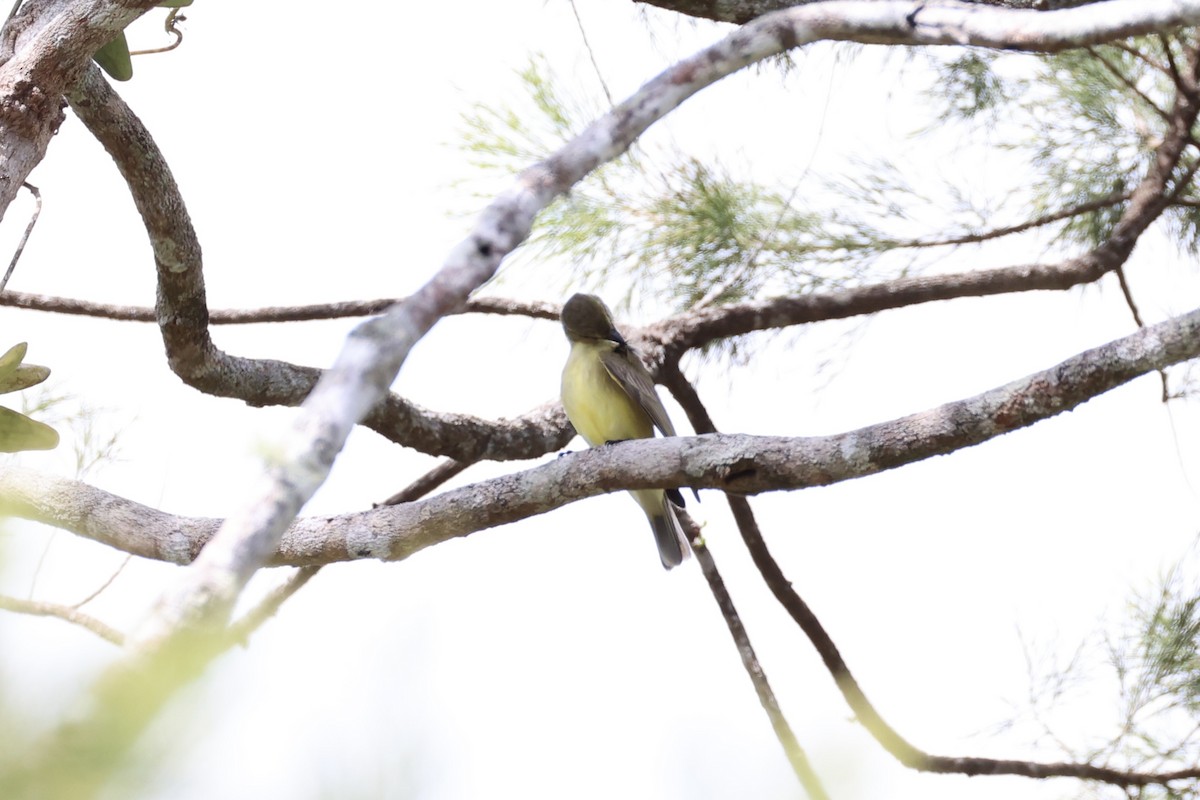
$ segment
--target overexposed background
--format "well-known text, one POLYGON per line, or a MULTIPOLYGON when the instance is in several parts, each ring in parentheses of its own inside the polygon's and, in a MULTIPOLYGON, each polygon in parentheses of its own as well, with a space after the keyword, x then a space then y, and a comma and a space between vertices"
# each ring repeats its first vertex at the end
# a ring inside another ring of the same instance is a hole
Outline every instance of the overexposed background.
MULTIPOLYGON (((252 639, 177 700, 146 740, 147 773, 134 776, 137 797, 794 798, 801 795, 695 564, 664 574, 638 507, 618 493, 436 547, 399 564, 357 563, 327 567, 252 639)), ((135 79, 117 88, 144 120, 172 165, 203 244, 210 307, 224 309, 404 295, 427 279, 470 226, 483 181, 457 146, 471 105, 521 105, 517 71, 542 52, 568 90, 602 98, 569 4, 526 0, 315 9, 201 2, 186 12, 185 44, 173 54, 135 59, 135 79)), ((847 484, 754 500, 769 542, 791 580, 821 618, 880 712, 914 743, 933 752, 1058 759, 1057 751, 1031 748, 1032 728, 995 729, 1025 703, 1029 688, 1026 648, 1069 656, 1080 639, 1123 615, 1128 597, 1188 550, 1196 534, 1196 405, 1161 406, 1153 374, 1060 417, 966 451, 847 484)), ((983 391, 1133 330, 1114 280, 1093 288, 927 305, 776 338, 747 366, 687 365, 722 430, 802 435, 844 431, 983 391)), ((256 447, 294 413, 201 396, 169 373, 155 326, 0 309, 1 347, 28 340, 30 362, 51 366, 53 387, 79 396, 118 437, 120 457, 87 477, 102 488, 173 513, 221 516, 236 505, 259 466, 256 447)), ((812 47, 785 78, 768 69, 732 78, 688 103, 648 136, 746 174, 819 193, 816 177, 836 175, 860 156, 892 155, 915 181, 973 171, 985 182, 1012 163, 971 141, 948 147, 909 135, 927 122, 913 91, 929 81, 918 66, 868 48, 849 62, 835 48, 812 47)), ((897 765, 855 724, 813 651, 755 576, 719 496, 708 493, 696 512, 792 726, 835 798, 1061 797, 1069 783, 916 775, 897 765)), ((46 205, 10 289, 151 306, 155 284, 149 244, 115 167, 71 116, 32 177, 46 205)), ((440 323, 412 354, 395 387, 424 406, 491 417, 519 414, 555 395, 566 346, 556 323, 460 316, 440 323)), ((38 728, 70 714, 116 649, 60 622, 0 614, 0 701, 38 728)), ((619 99, 673 61, 720 37, 724 29, 625 4, 577 2, 603 76, 619 99)), ((68 603, 84 598, 123 562, 118 552, 14 521, 0 535, 0 592, 68 603)), ((359 430, 306 514, 357 510, 384 499, 436 463, 359 430)), ((232 353, 327 366, 355 321, 214 328, 216 343, 232 353)), ((1194 306, 1200 281, 1165 242, 1145 241, 1128 268, 1144 313, 1151 321, 1194 306)), ((178 568, 133 562, 87 611, 128 630, 178 568)), ((565 264, 524 261, 487 291, 555 302, 577 288, 565 264)), ((19 458, 27 466, 71 476, 69 446, 19 458)), ((1077 710, 1064 724, 1093 732, 1112 707, 1098 690, 1090 711, 1077 710)), ((0 229, 0 252, 10 252, 29 208, 23 196, 0 229)), ((130 33, 134 47, 162 40, 158 13, 130 33)), ((514 464, 473 467, 460 483, 523 467, 514 464)), ((1000 252, 998 263, 1034 260, 1042 252, 1000 252)), ((257 593, 282 579, 273 573, 255 580, 257 593)), ((946 269, 985 266, 968 255, 946 269)), ((613 296, 624 286, 587 286, 613 296)))

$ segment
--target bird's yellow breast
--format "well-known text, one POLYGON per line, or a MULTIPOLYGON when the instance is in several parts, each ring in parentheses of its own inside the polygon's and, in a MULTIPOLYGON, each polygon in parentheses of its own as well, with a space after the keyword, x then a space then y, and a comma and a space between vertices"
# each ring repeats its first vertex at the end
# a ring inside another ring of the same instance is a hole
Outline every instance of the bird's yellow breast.
POLYGON ((570 420, 578 433, 593 447, 606 442, 649 437, 653 436, 653 428, 650 418, 610 374, 601 361, 601 347, 612 348, 611 343, 574 342, 562 376, 561 393, 562 403, 570 420))

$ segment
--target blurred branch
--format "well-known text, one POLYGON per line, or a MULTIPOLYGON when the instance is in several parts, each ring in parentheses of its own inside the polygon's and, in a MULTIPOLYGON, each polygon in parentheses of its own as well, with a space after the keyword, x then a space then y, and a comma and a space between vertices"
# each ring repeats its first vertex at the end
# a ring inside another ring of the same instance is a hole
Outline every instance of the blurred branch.
POLYGON ((1129 91, 1137 97, 1163 121, 1170 122, 1170 116, 1167 111, 1161 108, 1122 71, 1098 49, 1094 47, 1085 48, 1089 54, 1105 67, 1106 71, 1111 75, 1129 91))
POLYGON ((36 616, 54 617, 77 625, 118 646, 123 646, 125 639, 123 634, 99 620, 72 607, 52 603, 22 599, 0 595, 0 609, 36 616))
MULTIPOLYGON (((940 300, 1042 290, 1064 290, 1097 280, 1122 267, 1142 234, 1169 206, 1176 204, 1198 166, 1191 163, 1175 178, 1200 110, 1200 105, 1192 100, 1192 91, 1179 90, 1174 98, 1168 131, 1149 158, 1145 174, 1134 189, 1051 214, 1023 225, 1046 224, 1123 201, 1127 204, 1107 240, 1083 254, 1058 263, 1023 265, 971 272, 905 278, 837 291, 767 299, 687 312, 645 328, 644 334, 665 352, 664 360, 676 360, 685 350, 702 347, 713 341, 752 332, 824 320, 844 318, 940 300)), ((971 236, 905 245, 928 246, 971 243, 971 236)), ((1026 229, 1019 225, 994 232, 1001 236, 1026 229)))
POLYGON ((312 579, 321 570, 320 566, 301 567, 282 584, 274 589, 251 610, 230 625, 226 633, 226 639, 230 645, 237 644, 246 645, 251 635, 264 623, 275 615, 284 603, 312 579))
MULTIPOLYGON (((275 589, 252 610, 230 626, 227 635, 229 643, 245 644, 252 633, 277 613, 282 604, 313 578, 322 567, 317 565, 300 568, 283 584, 275 589)), ((471 465, 448 460, 419 478, 403 490, 380 505, 390 505, 417 500, 471 465)))
POLYGON ((899 249, 916 249, 976 244, 1025 232, 1049 225, 1084 214, 1118 205, 1128 200, 1131 196, 1131 192, 1123 192, 1076 205, 1020 223, 956 236, 949 236, 939 239, 913 239, 889 242, 888 246, 899 249))
POLYGON ((132 559, 132 555, 126 555, 116 570, 95 589, 82 599, 69 607, 76 610, 89 603, 110 587, 132 559))

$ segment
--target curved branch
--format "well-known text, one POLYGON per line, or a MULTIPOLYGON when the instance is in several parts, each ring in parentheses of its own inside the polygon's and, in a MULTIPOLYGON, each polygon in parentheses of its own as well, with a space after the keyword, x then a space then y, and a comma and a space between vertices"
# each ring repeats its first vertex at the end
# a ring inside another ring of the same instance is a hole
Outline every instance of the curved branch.
MULTIPOLYGON (((443 541, 532 516, 589 496, 627 488, 693 486, 744 494, 825 485, 876 473, 974 445, 1059 414, 1153 370, 1200 356, 1200 309, 1075 356, 1052 367, 975 396, 887 422, 836 435, 798 438, 723 434, 634 441, 583 451, 535 468, 466 486, 423 500, 332 517, 302 518, 291 525, 270 562, 279 565, 307 566, 363 558, 398 560, 443 541)), ((8 513, 56 526, 136 555, 187 564, 209 540, 220 521, 174 516, 114 496, 87 485, 8 467, 0 471, 0 501, 8 513)))
MULTIPOLYGON (((930 7, 904 2, 829 2, 785 11, 755 20, 719 42, 667 70, 593 124, 555 156, 523 173, 517 191, 492 210, 510 218, 518 237, 494 252, 489 243, 487 256, 499 258, 524 238, 533 213, 594 168, 620 154, 649 126, 702 88, 756 61, 822 38, 903 44, 969 44, 1031 50, 1056 50, 1200 20, 1200 0, 1175 3, 1110 0, 1103 15, 1086 8, 1054 15, 969 7, 930 7)), ((297 405, 309 394, 321 372, 277 361, 238 358, 220 352, 210 340, 198 244, 169 170, 145 129, 93 69, 81 89, 71 97, 73 107, 118 163, 147 225, 159 270, 158 318, 172 369, 189 384, 214 395, 236 397, 254 405, 297 405)), ((495 423, 464 416, 435 414, 389 394, 363 422, 392 440, 428 453, 465 461, 531 458, 559 448, 570 437, 562 415, 495 423)), ((1121 241, 1126 253, 1133 241, 1121 241)))
POLYGON ((1200 778, 1200 768, 1157 773, 1115 769, 1086 763, 1061 762, 1047 763, 1023 760, 976 757, 954 757, 934 755, 917 748, 886 722, 864 693, 833 641, 809 607, 792 586, 765 545, 749 504, 745 499, 730 496, 729 500, 734 516, 756 566, 773 593, 812 643, 856 717, 879 744, 905 766, 921 771, 965 775, 1014 775, 1033 778, 1070 777, 1096 781, 1124 787, 1168 784, 1175 781, 1200 778))
MULTIPOLYGON (((276 360, 237 357, 223 352, 211 341, 199 242, 170 169, 142 123, 93 68, 70 98, 73 109, 110 153, 128 184, 153 245, 158 279, 156 316, 172 370, 188 384, 211 395, 237 398, 253 406, 281 405, 298 406, 310 395, 323 371, 276 360)), ((518 419, 493 422, 468 415, 435 413, 390 392, 361 421, 390 440, 431 454, 444 455, 463 461, 524 459, 535 457, 562 447, 572 435, 560 408, 544 406, 518 419)), ((475 306, 490 313, 529 313, 542 317, 554 317, 558 309, 544 304, 517 304, 512 301, 480 299, 475 306)), ((480 242, 490 262, 512 249, 519 239, 513 238, 500 247, 480 242)))
POLYGON ((156 0, 80 0, 73 2, 30 0, 6 21, 0 35, 0 140, 3 156, 0 160, 0 219, 5 213, 32 170, 43 159, 51 139, 63 121, 61 96, 77 80, 95 52, 107 41, 156 4, 156 0))

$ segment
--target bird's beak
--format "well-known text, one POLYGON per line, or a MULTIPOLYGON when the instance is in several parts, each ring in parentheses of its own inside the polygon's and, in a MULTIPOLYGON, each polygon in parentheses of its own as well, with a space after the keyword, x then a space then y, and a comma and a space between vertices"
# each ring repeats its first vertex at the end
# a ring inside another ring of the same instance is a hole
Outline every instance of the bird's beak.
POLYGON ((622 347, 628 347, 628 344, 617 330, 613 327, 606 336, 607 339, 616 343, 622 347))

